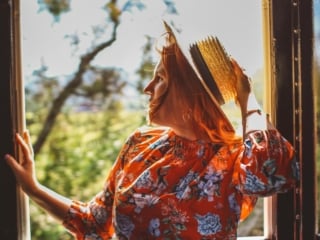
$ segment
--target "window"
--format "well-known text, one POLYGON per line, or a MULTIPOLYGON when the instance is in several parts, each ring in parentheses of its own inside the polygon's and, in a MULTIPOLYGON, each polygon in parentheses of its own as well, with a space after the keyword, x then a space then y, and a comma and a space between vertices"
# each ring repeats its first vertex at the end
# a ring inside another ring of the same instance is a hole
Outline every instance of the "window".
MULTIPOLYGON (((21 73, 20 31, 19 10, 20 6, 18 1, 12 2, 0 3, 1 18, 0 23, 1 35, 0 46, 2 54, 0 58, 1 66, 0 70, 2 78, 1 83, 1 115, 4 116, 1 126, 1 154, 2 158, 7 153, 18 155, 17 149, 13 146, 14 132, 20 132, 24 127, 24 98, 22 78, 21 73)), ((15 187, 15 182, 13 176, 3 161, 1 161, 1 190, 6 196, 0 205, 3 216, 0 222, 1 227, 0 236, 1 239, 24 239, 28 240, 30 236, 29 225, 28 207, 27 199, 20 189, 15 187)))
MULTIPOLYGON (((296 1, 286 0, 282 1, 270 0, 262 1, 262 7, 268 9, 267 14, 270 14, 266 26, 270 26, 270 42, 266 45, 270 47, 270 59, 264 60, 271 63, 267 71, 273 84, 269 93, 272 97, 273 91, 277 91, 279 99, 274 99, 274 104, 266 108, 277 106, 273 116, 280 130, 297 146, 299 159, 304 163, 301 173, 302 181, 295 191, 267 200, 265 204, 269 206, 268 213, 272 212, 271 216, 265 222, 265 237, 282 240, 291 239, 313 239, 318 227, 318 231, 320 226, 316 227, 316 216, 319 220, 320 214, 315 212, 316 206, 314 192, 316 188, 316 175, 312 176, 312 171, 315 170, 315 143, 312 142, 315 135, 313 125, 319 121, 311 122, 314 117, 314 108, 307 107, 314 105, 313 93, 320 90, 312 89, 311 74, 310 70, 312 51, 311 47, 312 31, 312 21, 311 16, 312 4, 319 5, 319 0, 296 1)), ((13 138, 13 133, 24 126, 23 111, 17 111, 16 106, 23 107, 23 100, 16 97, 23 97, 23 92, 16 95, 15 86, 19 87, 20 82, 15 82, 19 77, 19 53, 17 52, 19 33, 14 30, 20 27, 15 25, 13 20, 20 15, 14 8, 20 3, 14 0, 0 4, 0 53, 0 71, 2 78, 0 82, 0 95, 2 106, 0 110, 0 115, 4 117, 0 127, 1 152, 2 156, 7 152, 14 152, 13 141, 7 141, 13 138)), ((24 208, 25 199, 20 200, 20 193, 16 191, 14 179, 9 170, 4 163, 0 161, 0 190, 6 193, 6 197, 0 205, 2 214, 0 218, 0 239, 17 239, 21 240, 28 239, 29 232, 28 225, 28 207, 24 208)), ((225 48, 230 49, 227 43, 225 48)), ((319 104, 316 109, 319 113, 319 104)), ((248 48, 243 50, 248 53, 248 48)), ((319 191, 318 194, 318 206, 319 204, 319 191)), ((319 157, 319 145, 317 149, 319 157)))

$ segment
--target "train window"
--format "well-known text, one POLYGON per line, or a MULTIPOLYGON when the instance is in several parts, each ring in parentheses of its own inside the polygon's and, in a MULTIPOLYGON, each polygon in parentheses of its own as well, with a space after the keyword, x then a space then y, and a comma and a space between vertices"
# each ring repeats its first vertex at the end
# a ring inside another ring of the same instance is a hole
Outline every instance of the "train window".
MULTIPOLYGON (((48 99, 43 94, 56 94, 54 89, 49 87, 62 88, 57 82, 69 78, 64 76, 75 69, 73 64, 77 61, 75 57, 82 51, 81 47, 90 41, 90 33, 86 31, 96 23, 87 21, 103 21, 103 14, 100 20, 96 19, 102 11, 89 15, 94 17, 87 19, 85 23, 80 23, 84 18, 80 12, 84 10, 76 6, 77 2, 72 2, 74 5, 70 11, 61 16, 58 22, 51 23, 50 15, 45 11, 38 11, 39 6, 34 3, 22 2, 23 32, 24 60, 25 79, 27 80, 28 98, 26 107, 27 111, 27 120, 30 124, 29 128, 35 133, 39 127, 39 123, 35 123, 36 119, 42 119, 41 113, 44 109, 35 110, 38 104, 31 104, 33 100, 31 96, 40 87, 48 89, 42 89, 37 96, 42 104, 47 104, 48 99), (47 81, 42 86, 38 81, 47 81), (65 42, 70 39, 70 46, 65 42), (67 22, 69 17, 71 22, 67 22), (48 93, 44 91, 50 89, 48 93)), ((251 76, 256 94, 260 97, 259 102, 266 107, 266 111, 271 112, 268 108, 268 96, 264 94, 270 92, 270 88, 264 79, 268 79, 270 68, 265 67, 268 61, 264 56, 269 53, 263 48, 269 43, 265 43, 269 33, 268 26, 269 20, 264 18, 268 18, 268 5, 255 0, 245 1, 209 1, 198 1, 193 7, 186 7, 184 2, 177 2, 176 8, 181 12, 181 17, 176 19, 190 28, 197 26, 202 26, 196 31, 208 31, 208 25, 213 34, 218 35, 229 53, 234 56, 246 70, 247 74, 251 76), (196 7, 202 8, 201 13, 194 13, 196 7), (199 22, 195 22, 195 18, 190 18, 191 15, 196 15, 199 22), (213 18, 208 20, 209 15, 213 18)), ((268 216, 268 199, 260 199, 255 210, 247 220, 239 225, 239 237, 252 236, 265 236, 265 231, 264 223, 270 220, 264 221, 264 216, 268 216)), ((45 218, 41 216, 38 211, 32 205, 31 216, 34 231, 39 232, 45 218)), ((124 37, 118 36, 119 44, 118 50, 112 50, 114 54, 122 58, 122 64, 124 59, 129 62, 127 52, 125 57, 120 49, 125 47, 128 51, 131 44, 125 44, 124 37)), ((89 104, 82 104, 76 111, 88 112, 97 110, 97 106, 92 106, 93 102, 86 101, 89 104)), ((108 61, 109 55, 105 55, 101 66, 108 61)), ((46 166, 47 163, 39 161, 38 167, 46 166)), ((151 26, 143 24, 143 28, 153 28, 151 26)), ((137 63, 135 58, 133 63, 128 63, 132 66, 137 63)), ((141 30, 131 26, 137 33, 141 30)), ((124 34, 120 26, 119 33, 124 34)), ((46 228, 48 232, 53 231, 48 229, 49 223, 46 228)), ((42 158, 46 154, 41 152, 42 158)), ((74 100, 80 103, 81 99, 74 100)), ((73 118, 71 113, 69 121, 73 118)), ((228 106, 224 106, 228 112, 228 106)), ((122 68, 129 67, 122 65, 122 68)), ((50 220, 45 220, 50 223, 50 220)))
MULTIPOLYGON (((90 8, 80 9, 75 6, 61 5, 62 9, 46 8, 46 5, 21 2, 22 23, 23 59, 24 78, 26 82, 26 117, 28 126, 34 135, 39 134, 40 124, 45 118, 45 108, 41 108, 40 103, 50 107, 50 97, 56 96, 58 92, 77 70, 77 62, 84 51, 93 48, 98 38, 99 42, 106 33, 101 26, 97 27, 88 26, 88 19, 83 24, 79 24, 96 1, 92 1, 90 8), (52 19, 48 11, 61 11, 61 15, 52 19), (76 29, 72 27, 86 26, 86 29, 76 29), (66 24, 68 18, 72 20, 66 24), (97 38, 91 38, 90 34, 97 38)), ((270 14, 270 0, 257 1, 253 0, 240 1, 236 0, 220 1, 202 0, 192 7, 185 7, 185 3, 177 2, 176 7, 182 7, 193 21, 189 24, 204 27, 208 26, 208 19, 199 17, 208 15, 214 17, 209 21, 219 30, 218 35, 224 44, 229 53, 235 57, 253 79, 254 90, 260 98, 259 100, 267 112, 272 113, 272 108, 270 99, 271 93, 270 75, 273 70, 270 61, 271 50, 270 33, 270 25, 272 21, 270 14), (201 14, 194 12, 196 6, 208 4, 210 2, 216 6, 202 8, 201 14), (189 14, 195 14, 201 23, 197 25, 189 14), (220 8, 226 11, 223 15, 219 15, 220 8), (213 15, 213 9, 217 12, 213 15)), ((66 171, 61 171, 61 167, 50 160, 64 159, 63 154, 70 154, 71 159, 84 155, 78 147, 74 152, 59 149, 62 144, 50 143, 44 145, 44 150, 39 152, 39 156, 48 162, 37 160, 40 176, 44 180, 48 181, 54 187, 60 187, 59 191, 74 196, 80 194, 70 186, 70 182, 65 183, 60 182, 63 177, 78 176, 77 184, 84 183, 80 178, 80 172, 70 173, 66 171), (46 172, 54 164, 56 174, 46 172), (56 176, 63 173, 61 178, 56 176), (58 180, 61 184, 55 184, 58 180)), ((246 221, 240 224, 239 231, 239 239, 245 239, 249 236, 253 239, 271 239, 274 229, 272 229, 274 217, 272 209, 276 200, 272 198, 260 199, 254 212, 246 221)), ((91 111, 97 111, 101 106, 98 98, 88 100, 80 97, 86 89, 80 89, 77 96, 70 100, 63 110, 62 123, 57 125, 58 130, 64 129, 64 134, 75 127, 85 133, 84 127, 80 128, 79 118, 66 114, 70 109, 79 116, 83 116, 92 123, 96 120, 84 115, 91 111)), ((131 52, 132 43, 120 46, 122 37, 118 37, 117 48, 110 49, 109 53, 97 58, 91 72, 84 76, 89 82, 91 74, 102 73, 101 66, 105 67, 106 62, 112 67, 132 70, 131 56, 139 56, 138 52, 131 52), (116 54, 121 60, 113 63, 117 66, 111 66, 111 60, 115 60, 116 54), (119 51, 124 48, 125 46, 127 51, 119 51)), ((31 204, 31 230, 34 231, 32 239, 43 239, 52 234, 56 234, 70 240, 70 235, 65 234, 63 229, 53 227, 52 219, 47 217, 31 204)), ((67 136, 58 133, 62 131, 55 131, 51 139, 62 141, 67 136)), ((105 16, 101 11, 97 14, 89 14, 100 22, 105 22, 105 16), (101 19, 96 19, 100 15, 101 19)), ((131 24, 134 22, 139 23, 140 17, 135 18, 129 14, 126 18, 131 24)), ((85 156, 88 160, 96 158, 90 148, 85 156)), ((318 142, 318 179, 320 179, 320 151, 318 142)), ((136 109, 139 104, 131 101, 128 105, 132 106, 136 109)), ((319 61, 316 61, 318 68, 315 79, 319 79, 319 61)), ((120 27, 118 32, 122 34, 127 31, 120 27)), ((137 33, 142 30, 130 25, 137 33)), ((111 145, 117 147, 118 142, 114 141, 111 145)), ((132 13, 137 13, 138 4, 132 13)), ((38 3, 45 3, 51 1, 38 1, 38 3)), ((151 27, 143 24, 143 29, 151 27)), ((87 190, 82 193, 87 198, 87 190)), ((319 97, 317 109, 319 115, 319 97)), ((127 99, 133 100, 131 94, 127 99)), ((227 112, 229 106, 224 106, 227 112)), ((320 196, 320 192, 318 192, 318 203, 320 196)), ((62 160, 59 164, 66 164, 62 160)), ((318 216, 320 223, 320 216, 319 209, 318 216)), ((239 113, 230 113, 231 116, 239 113)), ((137 118, 136 123, 142 120, 137 118)), ((314 0, 318 5, 320 1, 314 0)), ((76 0, 71 4, 77 4, 76 0)), ((128 93, 133 94, 131 89, 128 93)), ((112 130, 106 129, 113 134, 112 130)), ((235 121, 235 125, 240 124, 235 121)), ((99 160, 99 164, 104 164, 99 160)))

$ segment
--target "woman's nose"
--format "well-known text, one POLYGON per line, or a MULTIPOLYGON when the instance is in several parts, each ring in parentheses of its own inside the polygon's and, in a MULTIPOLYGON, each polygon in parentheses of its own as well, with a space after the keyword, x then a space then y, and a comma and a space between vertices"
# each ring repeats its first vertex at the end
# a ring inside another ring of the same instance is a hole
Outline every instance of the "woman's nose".
POLYGON ((153 81, 151 80, 145 87, 143 91, 145 94, 151 95, 153 90, 153 83, 152 85, 153 81))

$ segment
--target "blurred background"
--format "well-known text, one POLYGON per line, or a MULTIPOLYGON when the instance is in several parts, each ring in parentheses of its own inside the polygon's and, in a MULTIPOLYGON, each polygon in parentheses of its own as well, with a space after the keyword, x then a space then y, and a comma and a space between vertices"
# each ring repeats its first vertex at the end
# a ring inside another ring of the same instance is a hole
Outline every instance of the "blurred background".
MULTIPOLYGON (((168 20, 189 42, 211 35, 218 36, 229 54, 239 62, 253 81, 254 89, 262 105, 264 97, 264 63, 262 2, 254 0, 194 0, 190 1, 176 0, 124 0, 118 1, 94 0, 86 1, 56 0, 39 0, 37 1, 21 1, 23 68, 25 87, 27 127, 31 133, 35 152, 38 178, 44 184, 62 194, 78 200, 87 201, 101 189, 105 178, 127 136, 137 127, 146 124, 146 98, 142 93, 143 86, 150 80, 158 57, 154 47, 155 42, 164 31, 162 20, 168 20)), ((61 240, 73 239, 68 233, 51 218, 30 202, 32 239, 61 240)), ((239 227, 239 236, 263 236, 263 200, 259 200, 257 210, 239 227)), ((315 79, 319 79, 320 0, 314 0, 315 56, 315 79)), ((235 111, 234 105, 231 103, 223 107, 237 129, 239 126, 239 112, 235 111)), ((320 182, 320 162, 318 153, 318 178, 320 182)), ((317 103, 318 117, 320 106, 318 97, 317 103)))

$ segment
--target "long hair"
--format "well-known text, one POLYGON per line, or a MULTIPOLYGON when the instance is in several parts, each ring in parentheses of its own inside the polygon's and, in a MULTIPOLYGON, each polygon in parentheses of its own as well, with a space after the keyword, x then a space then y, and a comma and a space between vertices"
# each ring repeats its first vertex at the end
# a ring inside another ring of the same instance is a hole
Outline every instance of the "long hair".
MULTIPOLYGON (((163 63, 167 76, 169 80, 168 87, 176 96, 174 105, 183 106, 188 111, 187 115, 191 119, 195 133, 197 133, 197 137, 201 138, 210 139, 210 141, 220 143, 237 143, 241 142, 241 137, 237 136, 232 125, 219 105, 213 101, 203 87, 199 78, 188 61, 178 44, 173 40, 169 33, 167 33, 165 44, 157 47, 161 57, 160 61, 163 63)), ((166 96, 165 92, 159 100, 159 105, 166 96)))

